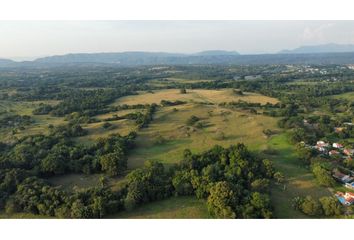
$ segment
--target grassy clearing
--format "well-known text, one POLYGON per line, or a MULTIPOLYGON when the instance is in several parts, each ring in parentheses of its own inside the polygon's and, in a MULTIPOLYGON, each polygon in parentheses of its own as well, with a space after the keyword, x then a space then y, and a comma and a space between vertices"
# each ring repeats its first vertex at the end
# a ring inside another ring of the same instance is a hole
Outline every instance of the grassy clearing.
POLYGON ((93 174, 89 175, 79 174, 65 174, 67 175, 59 176, 55 176, 48 179, 49 182, 55 186, 59 186, 68 191, 74 190, 72 189, 74 188, 84 188, 88 187, 97 186, 99 183, 99 178, 104 175, 102 174, 93 174))
POLYGON ((264 104, 268 102, 273 103, 278 103, 277 99, 269 97, 254 93, 244 93, 244 96, 238 96, 233 93, 232 89, 212 90, 199 89, 187 90, 187 94, 181 94, 178 89, 169 89, 165 90, 154 91, 154 93, 140 92, 139 95, 135 95, 123 97, 117 100, 114 104, 126 104, 130 105, 137 104, 145 104, 160 103, 161 100, 167 100, 172 101, 179 100, 191 102, 202 102, 217 103, 242 100, 249 102, 258 102, 264 104))
POLYGON ((48 115, 33 115, 32 111, 40 105, 41 103, 53 105, 57 104, 60 101, 50 100, 46 101, 38 101, 28 102, 24 101, 22 102, 0 101, 0 112, 2 112, 2 115, 14 115, 14 114, 31 116, 34 121, 34 123, 28 126, 21 130, 16 128, 16 133, 12 134, 12 129, 6 128, 7 129, 2 129, 0 133, 2 141, 11 142, 16 138, 20 138, 24 136, 39 134, 47 134, 49 129, 48 128, 49 125, 58 126, 56 125, 64 124, 65 122, 63 117, 55 117, 48 115))
POLYGON ((149 82, 150 85, 157 87, 162 87, 166 86, 170 84, 184 84, 208 82, 210 82, 214 80, 202 79, 191 79, 173 78, 165 78, 163 79, 156 79, 149 82))
POLYGON ((78 143, 87 144, 91 144, 95 142, 98 138, 103 138, 107 137, 112 134, 116 134, 125 135, 129 134, 132 130, 136 129, 136 125, 134 121, 130 120, 122 119, 123 120, 112 121, 108 122, 113 125, 112 126, 106 129, 103 126, 105 122, 104 121, 96 123, 86 124, 82 124, 83 129, 84 129, 88 131, 87 135, 80 137, 76 138, 76 142, 78 143))
POLYGON ((270 148, 277 150, 277 155, 268 157, 273 160, 275 168, 283 173, 286 179, 285 188, 284 185, 273 185, 271 192, 271 197, 274 208, 274 216, 277 218, 308 218, 307 216, 291 208, 291 203, 292 199, 297 196, 303 196, 310 195, 316 198, 331 195, 330 191, 326 188, 319 186, 316 182, 311 172, 300 164, 295 153, 293 145, 289 143, 286 133, 285 133, 272 137, 268 144, 270 148))
POLYGON ((109 218, 121 218, 144 219, 200 219, 211 218, 208 212, 205 201, 197 199, 192 196, 185 196, 181 197, 173 197, 168 199, 150 203, 145 204, 129 212, 127 211, 116 214, 108 217, 109 218))
POLYGON ((217 144, 226 147, 239 142, 243 142, 248 145, 251 150, 262 149, 267 146, 267 137, 263 134, 263 130, 268 129, 277 129, 276 123, 276 119, 261 115, 256 115, 243 112, 230 110, 210 105, 188 104, 176 107, 177 111, 173 111, 174 107, 170 107, 160 108, 155 115, 154 119, 148 128, 139 131, 139 136, 136 141, 137 147, 129 157, 128 164, 128 168, 131 169, 142 166, 146 160, 157 160, 167 164, 175 163, 181 160, 184 149, 188 148, 195 152, 200 152, 208 149, 217 144), (199 117, 204 126, 201 128, 194 126, 186 126, 186 120, 193 115, 199 117), (164 141, 157 141, 162 138, 164 141))
MULTIPOLYGON (((97 186, 100 184, 100 178, 106 174, 101 173, 103 174, 92 174, 88 175, 82 174, 68 174, 60 176, 55 176, 47 179, 52 185, 60 187, 67 191, 71 191, 74 189, 81 189, 90 187, 97 186)), ((107 183, 110 188, 114 191, 119 189, 125 184, 126 180, 122 177, 116 177, 114 178, 109 178, 107 183)))
POLYGON ((334 98, 341 99, 345 99, 350 101, 354 101, 354 92, 348 92, 346 93, 340 94, 332 96, 334 98))

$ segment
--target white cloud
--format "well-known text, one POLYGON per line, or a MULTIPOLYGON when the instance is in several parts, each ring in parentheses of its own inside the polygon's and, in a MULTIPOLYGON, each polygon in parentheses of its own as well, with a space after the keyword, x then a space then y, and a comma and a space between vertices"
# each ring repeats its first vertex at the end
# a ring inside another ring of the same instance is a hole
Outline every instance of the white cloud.
POLYGON ((312 26, 305 27, 305 28, 302 35, 302 39, 304 42, 315 43, 327 43, 328 41, 328 33, 330 33, 331 29, 335 27, 337 25, 334 23, 325 23, 327 24, 322 24, 318 26, 316 26, 310 27, 312 26))

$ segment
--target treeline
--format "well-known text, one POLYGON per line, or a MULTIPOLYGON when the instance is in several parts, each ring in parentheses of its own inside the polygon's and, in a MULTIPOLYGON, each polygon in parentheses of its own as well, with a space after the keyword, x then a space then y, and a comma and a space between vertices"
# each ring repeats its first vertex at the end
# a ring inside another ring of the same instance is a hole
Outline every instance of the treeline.
POLYGON ((33 123, 34 121, 30 116, 26 115, 20 115, 16 114, 14 115, 10 115, 0 118, 0 129, 3 128, 7 128, 16 127, 21 128, 29 125, 33 123))
POLYGON ((63 116, 66 114, 74 112, 81 112, 85 113, 85 111, 90 110, 90 115, 94 115, 98 114, 95 111, 105 107, 108 104, 112 102, 116 99, 130 93, 123 90, 113 89, 115 90, 104 90, 100 89, 98 90, 93 90, 79 91, 74 95, 64 100, 57 105, 53 107, 53 110, 49 112, 55 116, 63 116))
MULTIPOLYGON (((155 161, 147 161, 145 167, 137 169, 127 175, 127 184, 114 192, 107 187, 105 179, 101 179, 99 186, 81 190, 76 190, 70 193, 51 185, 44 180, 37 177, 30 176, 28 171, 17 169, 8 170, 2 169, 0 173, 2 197, 1 206, 10 214, 16 212, 26 212, 61 218, 101 218, 122 210, 130 210, 141 204, 162 199, 176 195, 194 195, 198 198, 207 200, 208 208, 212 216, 219 218, 272 218, 272 212, 268 193, 270 180, 274 177, 274 170, 272 164, 269 160, 262 160, 250 153, 242 143, 228 148, 216 146, 209 150, 200 154, 192 154, 189 150, 185 150, 183 162, 166 169, 163 164, 155 161)), ((107 160, 113 157, 111 151, 117 151, 117 143, 127 139, 118 136, 100 141, 95 147, 101 157, 107 160)))
POLYGON ((173 106, 182 105, 188 103, 185 101, 177 100, 175 101, 161 100, 160 104, 163 106, 173 106))
POLYGON ((270 161, 258 159, 251 154, 243 144, 238 144, 225 149, 219 146, 216 146, 210 150, 200 154, 193 154, 188 150, 185 151, 183 161, 179 164, 172 168, 164 169, 163 165, 155 162, 148 162, 146 168, 135 170, 128 175, 128 190, 127 195, 124 201, 126 209, 130 209, 140 204, 174 195, 194 195, 198 198, 207 199, 208 209, 213 216, 219 218, 270 218, 272 215, 268 193, 269 180, 273 177, 274 171, 270 161))
POLYGON ((157 109, 158 105, 153 103, 154 104, 149 105, 149 107, 147 107, 145 114, 138 115, 138 119, 137 117, 136 122, 138 126, 138 128, 146 128, 151 121, 153 120, 153 116, 157 109))
POLYGON ((133 132, 126 136, 114 135, 103 139, 99 139, 93 146, 75 145, 69 138, 76 136, 82 132, 77 126, 54 128, 48 136, 43 135, 27 136, 19 140, 18 142, 11 145, 5 145, 1 148, 0 163, 0 175, 3 180, 0 189, 1 196, 5 196, 1 199, 0 207, 3 206, 6 199, 17 187, 22 180, 28 177, 33 176, 40 178, 69 173, 80 173, 89 174, 97 172, 104 172, 109 176, 115 176, 123 173, 127 167, 127 154, 129 150, 133 148, 136 134, 133 132))
POLYGON ((321 217, 325 216, 328 217, 339 216, 344 213, 344 211, 343 206, 341 206, 337 199, 333 197, 322 197, 318 199, 316 199, 310 196, 305 196, 307 197, 295 197, 292 201, 292 205, 294 209, 300 211, 305 214, 312 217, 321 217))

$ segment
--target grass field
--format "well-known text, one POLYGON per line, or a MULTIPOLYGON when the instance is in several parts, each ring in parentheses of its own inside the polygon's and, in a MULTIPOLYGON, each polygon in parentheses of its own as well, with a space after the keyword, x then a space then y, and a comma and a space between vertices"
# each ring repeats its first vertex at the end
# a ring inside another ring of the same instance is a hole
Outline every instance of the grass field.
POLYGON ((187 90, 187 94, 181 94, 178 89, 168 89, 166 90, 159 90, 152 93, 146 92, 140 92, 139 95, 135 95, 123 97, 117 100, 115 104, 126 104, 130 105, 137 104, 145 104, 160 103, 161 100, 167 100, 172 101, 179 100, 191 102, 200 102, 217 103, 235 101, 241 100, 249 102, 258 102, 264 104, 268 102, 272 103, 276 103, 279 101, 277 99, 269 97, 254 93, 246 93, 242 96, 234 95, 232 89, 212 90, 199 89, 187 90))
MULTIPOLYGON (((100 177, 105 176, 104 174, 92 174, 88 175, 82 174, 67 174, 65 175, 60 176, 56 176, 46 179, 53 185, 62 187, 64 190, 71 191, 74 189, 81 189, 100 185, 100 180, 99 182, 100 177)), ((109 187, 111 187, 112 191, 117 190, 124 184, 126 180, 122 177, 117 177, 113 178, 110 178, 107 183, 109 187)))
POLYGON ((192 103, 176 107, 177 111, 173 111, 174 107, 169 107, 159 108, 152 122, 149 127, 139 131, 139 135, 136 142, 138 147, 130 154, 128 162, 128 168, 131 169, 142 166, 147 159, 156 160, 169 164, 178 162, 181 159, 184 149, 188 148, 195 152, 200 152, 208 149, 217 144, 225 147, 240 142, 244 142, 252 150, 265 148, 267 144, 267 137, 263 134, 263 130, 268 129, 277 130, 276 119, 267 116, 251 114, 240 111, 229 110, 212 105, 201 105, 192 103), (187 119, 193 115, 199 117, 203 123, 203 127, 201 128, 186 125, 187 119), (164 141, 157 141, 162 138, 164 141))
POLYGON ((32 111, 40 105, 41 103, 53 105, 57 104, 60 101, 50 100, 47 101, 38 101, 28 102, 24 101, 20 102, 0 101, 0 112, 2 112, 2 115, 14 115, 14 114, 31 116, 34 121, 34 123, 30 125, 25 127, 23 130, 17 129, 15 134, 12 133, 12 129, 6 128, 1 130, 0 134, 1 136, 1 140, 7 142, 7 141, 11 142, 16 138, 18 138, 29 135, 44 134, 48 133, 48 126, 51 125, 56 126, 61 124, 65 124, 64 117, 55 117, 48 115, 33 115, 32 111), (3 112, 6 111, 6 113, 3 112))
POLYGON ((87 124, 82 124, 83 129, 87 130, 88 131, 87 135, 80 137, 76 138, 76 143, 90 144, 94 143, 98 138, 103 138, 107 137, 112 134, 116 134, 125 135, 129 134, 131 131, 136 129, 136 125, 135 125, 134 121, 123 119, 122 120, 112 121, 108 122, 113 125, 107 129, 103 128, 103 124, 106 122, 102 122, 87 124))
MULTIPOLYGON (((204 90, 198 89, 188 90, 188 94, 180 94, 179 89, 158 90, 153 93, 141 92, 137 95, 129 96, 118 99, 113 105, 122 104, 144 104, 158 103, 162 100, 180 100, 187 101, 187 104, 170 107, 159 107, 148 127, 139 130, 135 148, 128 156, 128 170, 143 166, 145 161, 150 159, 159 161, 168 165, 181 160, 184 149, 189 148, 195 153, 209 149, 217 144, 225 147, 240 142, 245 143, 249 149, 258 151, 268 148, 275 149, 277 154, 266 156, 273 161, 276 169, 282 172, 286 178, 286 185, 273 185, 271 193, 271 197, 274 208, 274 218, 306 218, 306 216, 292 209, 291 200, 297 196, 311 195, 315 197, 330 195, 329 190, 317 185, 310 171, 299 164, 292 144, 288 142, 286 133, 282 133, 277 126, 277 119, 259 114, 252 114, 246 111, 226 109, 217 105, 217 103, 242 100, 250 102, 269 103, 276 103, 277 99, 271 98, 253 93, 247 93, 243 96, 234 95, 232 89, 212 90, 204 90), (185 122, 193 115, 197 116, 203 124, 199 127, 195 125, 190 126, 185 122), (267 137, 263 132, 267 128, 279 133, 271 137, 267 137)), ((175 197, 168 199, 143 205, 131 212, 123 212, 109 218, 210 218, 204 201, 195 199, 195 197, 175 197)), ((81 125, 89 132, 86 136, 75 138, 78 143, 92 143, 100 137, 105 137, 114 133, 125 135, 136 128, 135 122, 131 120, 119 120, 109 122, 113 125, 108 129, 103 128, 104 121, 81 125)), ((71 191, 74 187, 83 188, 99 184, 100 173, 87 176, 80 174, 70 174, 49 179, 52 184, 71 191)), ((7 134, 6 136, 15 137, 39 133, 47 133, 49 124, 57 125, 65 123, 64 118, 52 117, 48 115, 33 116, 35 123, 13 135, 7 134)), ((19 102, 14 103, 0 102, 0 110, 23 115, 32 115, 32 111, 40 102, 19 102)), ((123 115, 136 110, 126 110, 94 116, 101 120, 110 117, 114 114, 123 115)), ((109 185, 114 189, 119 188, 124 181, 118 178, 110 180, 109 185)), ((19 218, 35 218, 27 214, 15 215, 10 217, 19 218)), ((0 217, 7 217, 5 213, 0 213, 0 217)), ((347 93, 344 97, 354 97, 347 93)))
POLYGON ((106 217, 109 218, 115 218, 148 219, 200 219, 211 218, 208 212, 205 201, 197 199, 193 196, 184 196, 182 197, 173 197, 168 199, 150 203, 148 203, 138 207, 132 211, 126 211, 113 215, 106 217))
POLYGON ((291 203, 292 199, 297 196, 303 196, 310 195, 316 198, 331 195, 331 192, 326 188, 319 186, 316 182, 311 172, 300 164, 293 147, 288 141, 286 133, 285 133, 272 137, 269 143, 269 147, 276 150, 277 154, 273 156, 269 156, 269 159, 273 160, 274 166, 277 170, 282 172, 286 179, 284 189, 284 184, 280 185, 273 185, 271 192, 271 197, 274 208, 274 216, 277 218, 308 218, 307 216, 291 208, 291 203))
POLYGON ((354 92, 349 92, 345 93, 332 96, 334 97, 332 98, 344 99, 351 100, 349 101, 354 101, 354 92))

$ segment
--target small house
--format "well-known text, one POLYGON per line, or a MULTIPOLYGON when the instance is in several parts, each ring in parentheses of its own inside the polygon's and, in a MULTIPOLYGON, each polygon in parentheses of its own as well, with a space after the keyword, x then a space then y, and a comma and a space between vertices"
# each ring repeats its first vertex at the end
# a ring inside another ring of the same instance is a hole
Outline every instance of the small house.
POLYGON ((333 148, 335 148, 339 149, 343 148, 343 145, 339 143, 334 143, 332 144, 333 148))
POLYGON ((328 147, 329 145, 329 144, 323 141, 317 141, 316 146, 319 147, 328 147))
POLYGON ((337 180, 343 183, 348 183, 353 181, 354 179, 348 175, 344 174, 337 170, 336 172, 335 170, 332 176, 337 180))
POLYGON ((328 152, 329 156, 336 156, 340 154, 341 153, 335 150, 331 150, 330 152, 329 150, 329 154, 328 152))
POLYGON ((346 128, 342 127, 335 127, 334 130, 336 133, 344 132, 342 131, 346 128))
POLYGON ((348 156, 353 156, 354 154, 354 149, 344 149, 343 151, 343 155, 344 154, 348 156))
POLYGON ((345 183, 345 187, 350 189, 354 190, 354 182, 350 182, 352 183, 345 183))
POLYGON ((342 192, 337 192, 335 195, 342 204, 348 206, 352 205, 354 202, 354 193, 348 192, 345 193, 345 194, 342 192))

